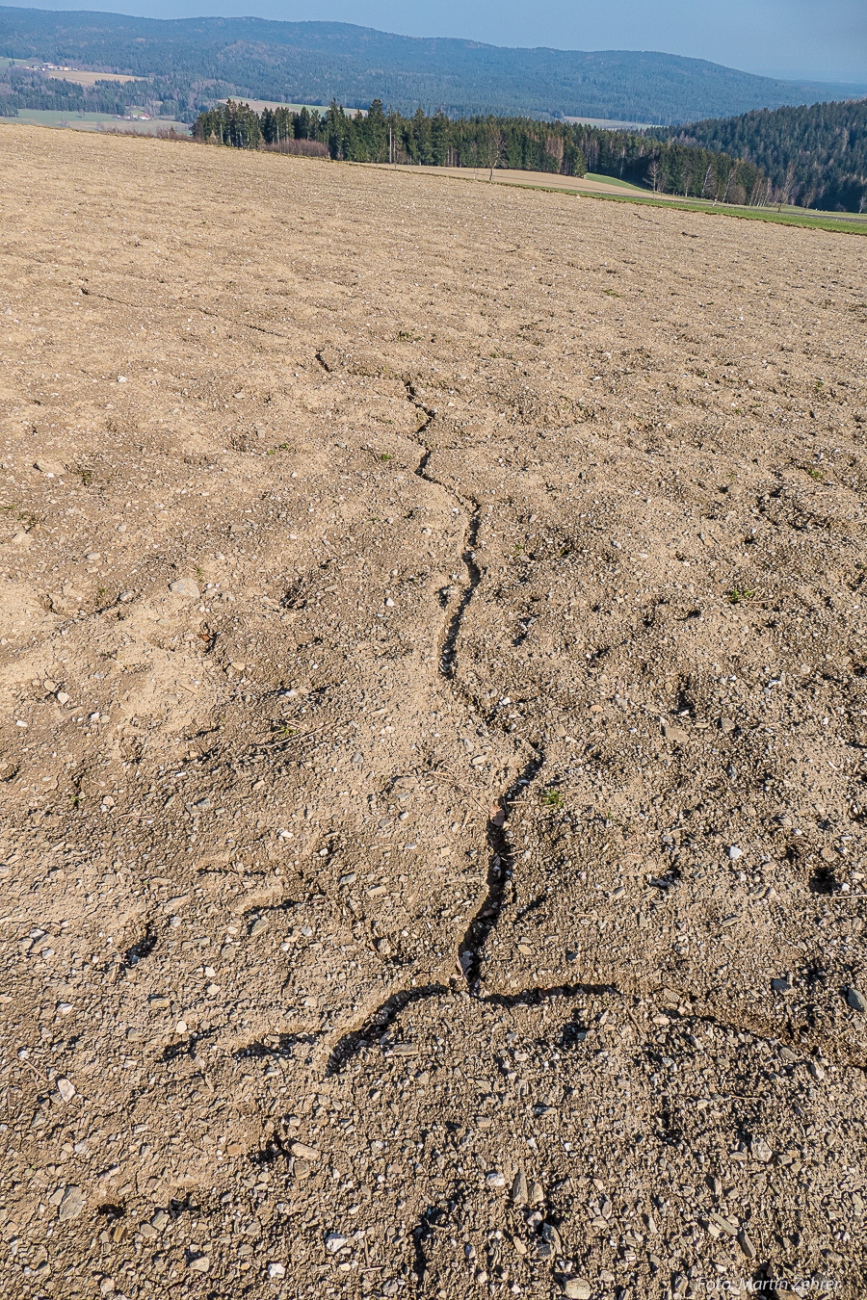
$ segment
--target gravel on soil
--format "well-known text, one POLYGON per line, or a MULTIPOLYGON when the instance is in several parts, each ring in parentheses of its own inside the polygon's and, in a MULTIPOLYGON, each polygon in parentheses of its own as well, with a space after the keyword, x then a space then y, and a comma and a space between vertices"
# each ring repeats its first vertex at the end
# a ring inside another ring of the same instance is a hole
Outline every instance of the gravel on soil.
POLYGON ((845 236, 300 159, 15 126, 0 128, 0 1153, 0 1274, 8 1297, 223 1298, 561 1296, 630 1300, 754 1289, 778 1295, 862 1297, 865 1250, 867 673, 865 303, 863 247, 845 236))

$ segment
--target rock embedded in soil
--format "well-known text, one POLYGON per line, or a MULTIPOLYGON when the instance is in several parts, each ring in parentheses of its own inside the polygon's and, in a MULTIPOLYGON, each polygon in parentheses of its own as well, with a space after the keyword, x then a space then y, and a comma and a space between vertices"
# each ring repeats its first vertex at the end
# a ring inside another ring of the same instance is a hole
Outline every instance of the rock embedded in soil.
POLYGON ((76 1219, 82 1214, 86 1203, 86 1198, 81 1188, 70 1184, 65 1190, 59 1203, 57 1216, 61 1223, 76 1219))
POLYGON ((169 590, 175 594, 195 599, 200 598, 200 590, 198 585, 194 580, 187 578, 182 578, 169 583, 169 590))

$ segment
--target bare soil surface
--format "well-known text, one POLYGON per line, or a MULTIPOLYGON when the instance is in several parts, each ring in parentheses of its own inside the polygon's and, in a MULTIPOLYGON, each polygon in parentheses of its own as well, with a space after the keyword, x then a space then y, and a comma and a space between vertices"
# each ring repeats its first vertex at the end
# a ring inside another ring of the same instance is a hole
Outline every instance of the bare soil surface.
MULTIPOLYGON (((573 177, 550 173, 523 171, 508 169, 494 169, 492 176, 488 168, 481 167, 477 169, 452 167, 420 167, 405 165, 398 165, 387 169, 408 172, 418 175, 448 176, 454 179, 468 180, 472 178, 479 182, 506 185, 538 186, 546 188, 613 196, 623 198, 632 189, 638 189, 612 180, 610 183, 586 177, 573 177)), ((646 198, 677 202, 678 196, 656 195, 650 190, 637 192, 646 198)))
POLYGON ((8 1297, 424 1297, 700 1297, 753 1285, 771 1296, 865 1294, 867 652, 865 648, 865 248, 845 236, 229 150, 8 126, 0 129, 0 1017, 2 1275, 8 1297))

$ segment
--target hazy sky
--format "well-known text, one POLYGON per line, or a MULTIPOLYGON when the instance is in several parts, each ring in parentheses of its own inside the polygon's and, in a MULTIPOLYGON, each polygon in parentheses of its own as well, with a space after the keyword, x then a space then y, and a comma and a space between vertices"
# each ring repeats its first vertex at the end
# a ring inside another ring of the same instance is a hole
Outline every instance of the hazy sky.
MULTIPOLYGON (((35 7, 54 9, 93 9, 160 17, 254 14, 265 18, 338 20, 409 35, 456 36, 502 45, 594 49, 650 49, 704 58, 757 73, 867 83, 867 0, 532 0, 437 0, 436 5, 400 0, 163 0, 35 0, 35 7)), ((29 0, 17 0, 23 8, 29 0)))

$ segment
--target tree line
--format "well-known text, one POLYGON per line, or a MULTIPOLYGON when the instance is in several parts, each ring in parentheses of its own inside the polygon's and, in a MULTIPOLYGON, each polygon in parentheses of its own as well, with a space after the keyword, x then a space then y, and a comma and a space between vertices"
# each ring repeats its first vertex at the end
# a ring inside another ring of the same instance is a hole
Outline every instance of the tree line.
POLYGON ((616 177, 658 192, 737 203, 766 202, 769 183, 756 165, 714 150, 678 140, 661 140, 639 132, 607 130, 582 124, 517 117, 484 116, 451 118, 444 113, 424 114, 420 108, 412 117, 386 110, 380 100, 374 100, 366 114, 349 112, 335 102, 324 112, 278 106, 257 113, 246 104, 231 100, 201 113, 195 121, 193 135, 201 142, 250 149, 265 148, 297 153, 299 141, 317 145, 334 160, 535 171, 582 178, 588 171, 616 177))
POLYGON ((867 99, 853 101, 816 103, 810 106, 760 110, 729 119, 701 121, 666 134, 683 143, 736 154, 754 162, 769 177, 772 201, 827 210, 862 212, 867 210, 867 99))

